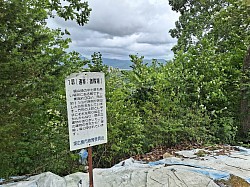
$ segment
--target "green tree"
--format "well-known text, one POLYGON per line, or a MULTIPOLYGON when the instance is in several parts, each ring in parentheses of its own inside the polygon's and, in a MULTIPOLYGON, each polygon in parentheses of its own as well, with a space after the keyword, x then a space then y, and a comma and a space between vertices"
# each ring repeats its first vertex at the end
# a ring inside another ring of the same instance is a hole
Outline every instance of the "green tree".
POLYGON ((201 106, 194 104, 189 106, 185 102, 182 91, 182 84, 180 77, 181 73, 175 63, 171 62, 166 62, 166 64, 160 63, 156 60, 152 60, 152 64, 148 65, 143 62, 143 57, 139 57, 132 55, 130 55, 132 63, 132 70, 125 74, 129 83, 130 96, 127 98, 133 103, 134 103, 139 112, 142 122, 142 131, 145 138, 143 147, 145 151, 156 146, 170 146, 184 142, 195 143, 207 142, 209 138, 207 135, 208 128, 206 128, 210 121, 208 115, 207 117, 206 112, 201 106))
POLYGON ((87 70, 95 72, 104 72, 106 75, 108 71, 108 66, 103 64, 102 56, 100 52, 94 52, 93 56, 92 54, 91 57, 91 61, 90 61, 87 63, 88 67, 88 69, 87 70))
POLYGON ((242 133, 246 135, 249 130, 249 94, 249 81, 247 71, 249 64, 247 52, 249 45, 249 8, 240 1, 222 0, 196 1, 182 0, 184 1, 171 0, 169 1, 173 9, 181 13, 179 20, 176 24, 176 28, 170 31, 172 36, 178 38, 178 43, 173 49, 176 54, 176 60, 184 64, 184 76, 190 79, 186 82, 188 101, 199 101, 206 105, 213 116, 214 122, 214 127, 218 128, 218 132, 224 131, 225 135, 234 130, 242 117, 240 128, 242 133), (240 110, 240 100, 241 102, 241 113, 240 110))
POLYGON ((175 24, 175 28, 170 30, 171 36, 178 39, 177 45, 173 47, 173 51, 176 52, 180 50, 186 51, 190 46, 194 46, 203 36, 213 28, 213 16, 216 14, 228 4, 227 0, 211 0, 207 1, 201 0, 197 1, 193 0, 169 0, 169 3, 173 10, 180 13, 179 20, 175 24))
POLYGON ((108 134, 108 143, 104 145, 96 146, 94 149, 96 153, 94 159, 95 165, 98 167, 110 167, 123 159, 139 153, 142 153, 143 149, 143 144, 145 140, 145 136, 143 134, 143 127, 141 122, 142 120, 138 110, 135 104, 130 100, 128 98, 130 94, 129 87, 130 83, 128 82, 126 78, 119 70, 115 69, 111 69, 109 73, 106 74, 106 98, 107 112, 108 134))
POLYGON ((64 77, 74 71, 79 71, 86 63, 79 59, 79 53, 73 52, 69 53, 65 52, 71 39, 62 39, 63 32, 60 29, 52 30, 46 27, 46 20, 54 12, 65 19, 72 19, 77 21, 81 25, 85 24, 88 20, 90 10, 87 4, 77 0, 69 0, 67 6, 62 6, 59 1, 7 0, 9 1, 0 1, 0 53, 1 57, 0 62, 0 139, 1 143, 0 152, 0 177, 25 173, 40 172, 46 170, 54 171, 59 173, 72 170, 74 166, 69 156, 67 139, 66 113, 64 91, 64 77))

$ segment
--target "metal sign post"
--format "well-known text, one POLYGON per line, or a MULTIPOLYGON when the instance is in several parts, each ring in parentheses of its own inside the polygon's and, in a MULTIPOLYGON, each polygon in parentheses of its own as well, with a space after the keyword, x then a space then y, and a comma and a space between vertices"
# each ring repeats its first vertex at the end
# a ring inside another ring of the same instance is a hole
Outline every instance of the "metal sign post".
POLYGON ((96 72, 85 72, 81 73, 75 73, 71 75, 65 79, 66 92, 68 119, 69 136, 70 148, 71 151, 88 147, 88 154, 89 172, 90 186, 93 187, 93 178, 92 155, 92 146, 107 143, 107 132, 106 109, 105 86, 105 80, 104 73, 96 72))
POLYGON ((92 158, 92 147, 88 147, 88 158, 89 172, 89 187, 94 187, 93 184, 93 173, 92 158))

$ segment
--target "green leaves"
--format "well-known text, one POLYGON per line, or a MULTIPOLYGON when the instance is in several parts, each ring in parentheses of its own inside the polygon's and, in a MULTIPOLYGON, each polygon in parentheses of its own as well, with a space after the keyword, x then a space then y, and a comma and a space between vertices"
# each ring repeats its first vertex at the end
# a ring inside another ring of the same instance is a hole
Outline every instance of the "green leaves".
POLYGON ((103 64, 102 57, 101 53, 99 51, 98 53, 96 52, 93 53, 95 54, 91 55, 92 60, 90 62, 89 60, 87 64, 88 66, 88 70, 94 72, 105 72, 103 73, 107 74, 108 68, 108 66, 103 64))
MULTIPOLYGON (((240 2, 221 0, 202 1, 170 0, 173 9, 181 13, 180 19, 176 24, 176 28, 170 31, 172 36, 178 38, 178 44, 174 47, 175 57, 172 61, 160 63, 153 59, 151 65, 143 62, 144 57, 129 55, 133 64, 130 71, 108 70, 107 66, 103 64, 101 53, 94 53, 90 61, 81 60, 78 52, 65 52, 71 39, 63 39, 62 34, 69 34, 67 30, 62 32, 61 29, 52 30, 46 27, 46 19, 54 13, 67 20, 74 20, 83 26, 88 20, 90 9, 87 3, 79 0, 68 0, 62 4, 59 0, 44 0, 40 1, 26 0, 10 0, 0 2, 0 39, 0 139, 1 143, 0 152, 0 177, 36 172, 52 171, 63 175, 75 171, 80 168, 77 162, 77 156, 68 152, 68 134, 64 84, 64 78, 73 72, 86 71, 103 71, 106 76, 106 89, 108 128, 108 143, 94 148, 94 162, 97 167, 103 166, 108 167, 113 165, 123 158, 136 154, 148 151, 151 147, 162 145, 170 146, 184 142, 197 143, 233 143, 235 139, 241 117, 239 114, 246 116, 244 123, 249 124, 249 61, 249 56, 246 52, 250 43, 249 24, 249 8, 240 2), (243 113, 238 112, 241 107, 243 113), (85 65, 89 67, 83 69, 85 65)), ((250 126, 245 125, 247 132, 250 126)))
MULTIPOLYGON (((180 18, 176 24, 176 28, 170 31, 172 36, 178 38, 178 44, 172 49, 176 54, 175 63, 183 68, 183 77, 186 96, 184 95, 185 100, 187 104, 191 101, 197 103, 199 103, 206 106, 209 113, 216 113, 216 116, 212 115, 210 119, 213 119, 212 126, 217 128, 212 131, 223 133, 223 138, 216 133, 213 135, 222 141, 232 141, 236 135, 233 132, 239 124, 240 118, 240 103, 248 103, 243 99, 247 93, 241 91, 239 87, 244 87, 241 82, 243 73, 242 69, 243 63, 249 44, 249 20, 247 16, 250 12, 249 8, 240 1, 222 0, 212 0, 205 3, 200 1, 183 1, 181 4, 176 1, 169 1, 174 10, 182 12, 180 18)), ((249 107, 245 107, 243 114, 249 113, 249 107)), ((249 128, 245 119, 245 126, 241 121, 241 125, 249 128)))
MULTIPOLYGON (((0 173, 0 177, 36 172, 41 172, 45 170, 49 170, 59 172, 69 171, 76 167, 68 155, 63 153, 68 149, 68 142, 66 120, 66 112, 64 92, 64 78, 69 74, 76 71, 79 72, 86 63, 80 59, 79 54, 75 52, 68 53, 65 51, 68 47, 70 40, 62 38, 60 29, 52 30, 46 27, 47 11, 55 9, 59 11, 61 4, 57 1, 48 2, 47 0, 40 1, 26 0, 22 1, 16 0, 1 1, 0 23, 4 23, 0 27, 0 52, 1 56, 0 63, 0 137, 2 146, 0 148, 0 161, 1 168, 0 173), (44 165, 47 161, 49 165, 44 165), (50 6, 50 2, 54 4, 50 6), (61 155, 60 160, 58 156, 61 155)), ((78 3, 80 10, 87 5, 79 1, 72 1, 72 12, 78 3)), ((67 11, 67 16, 80 14, 67 11)), ((82 23, 88 21, 85 18, 82 23)))
POLYGON ((43 1, 39 1, 39 6, 47 10, 52 17, 55 16, 51 13, 54 11, 56 12, 58 16, 63 18, 67 21, 68 20, 72 20, 76 21, 79 25, 83 26, 84 25, 88 22, 91 10, 91 7, 90 9, 87 1, 82 2, 81 0, 68 0, 61 3, 61 1, 57 0, 47 1, 49 0, 41 0, 43 1))

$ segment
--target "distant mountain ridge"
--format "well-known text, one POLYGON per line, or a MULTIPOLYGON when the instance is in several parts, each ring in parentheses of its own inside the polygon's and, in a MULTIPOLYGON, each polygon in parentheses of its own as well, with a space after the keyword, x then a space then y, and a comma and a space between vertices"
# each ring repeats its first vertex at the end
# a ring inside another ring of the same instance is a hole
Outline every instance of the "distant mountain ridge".
POLYGON ((112 59, 107 58, 103 58, 103 63, 106 65, 110 66, 114 68, 125 69, 131 69, 132 62, 129 60, 112 59))
MULTIPOLYGON (((102 58, 104 64, 108 66, 110 66, 114 68, 123 69, 131 69, 132 62, 129 60, 114 59, 110 58, 102 58)), ((152 60, 148 59, 147 59, 142 60, 146 63, 151 64, 152 60)), ((166 61, 167 60, 161 59, 156 59, 160 62, 165 63, 166 61)), ((81 56, 81 59, 88 59, 83 56, 81 56)))
MULTIPOLYGON (((131 69, 132 62, 129 60, 112 59, 109 58, 103 58, 103 63, 106 65, 111 66, 115 68, 124 69, 131 69)), ((142 60, 146 63, 147 63, 150 65, 152 61, 153 60, 147 59, 142 60)), ((166 63, 165 62, 167 61, 163 59, 156 59, 160 62, 166 63)))

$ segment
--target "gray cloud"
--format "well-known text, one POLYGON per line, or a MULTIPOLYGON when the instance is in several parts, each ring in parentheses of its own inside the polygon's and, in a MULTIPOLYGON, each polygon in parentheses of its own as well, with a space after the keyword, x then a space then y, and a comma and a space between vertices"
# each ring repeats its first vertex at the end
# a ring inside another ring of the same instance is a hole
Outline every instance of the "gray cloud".
POLYGON ((134 1, 128 0, 92 0, 88 2, 92 10, 89 21, 85 26, 81 27, 71 21, 66 22, 58 17, 49 21, 48 25, 53 28, 59 27, 68 29, 71 34, 72 43, 70 45, 70 50, 75 50, 88 57, 95 52, 101 52, 104 58, 110 58, 129 59, 128 54, 136 54, 145 56, 145 58, 161 58, 168 59, 173 56, 171 49, 176 42, 169 34, 169 29, 174 28, 174 24, 178 17, 176 13, 172 11, 168 4, 168 0, 138 0, 134 1))

